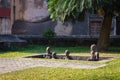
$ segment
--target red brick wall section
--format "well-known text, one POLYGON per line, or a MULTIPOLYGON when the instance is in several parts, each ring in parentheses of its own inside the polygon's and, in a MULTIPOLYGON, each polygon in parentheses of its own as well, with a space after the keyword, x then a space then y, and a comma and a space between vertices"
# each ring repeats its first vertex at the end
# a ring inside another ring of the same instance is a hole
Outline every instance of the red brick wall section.
POLYGON ((10 8, 0 8, 0 17, 9 17, 10 19, 10 8))

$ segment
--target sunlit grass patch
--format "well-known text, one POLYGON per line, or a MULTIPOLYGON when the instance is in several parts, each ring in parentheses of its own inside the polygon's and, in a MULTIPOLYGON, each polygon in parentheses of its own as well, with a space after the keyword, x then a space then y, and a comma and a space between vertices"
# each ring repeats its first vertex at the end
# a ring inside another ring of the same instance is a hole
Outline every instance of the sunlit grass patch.
MULTIPOLYGON (((61 68, 43 67, 37 67, 21 70, 16 71, 8 73, 2 74, 0 74, 0 80, 120 80, 120 56, 119 47, 115 48, 114 46, 114 48, 110 48, 110 51, 108 52, 104 52, 100 53, 100 56, 104 56, 117 57, 117 58, 111 61, 105 62, 95 62, 89 61, 67 60, 63 60, 45 59, 41 59, 44 60, 63 62, 66 61, 75 63, 92 64, 106 64, 107 66, 95 69, 79 69, 65 68, 61 68)), ((26 46, 21 48, 12 49, 14 50, 2 51, 0 53, 0 58, 15 58, 22 57, 27 55, 40 54, 45 53, 45 50, 47 46, 37 45, 28 45, 30 46, 26 46)), ((70 55, 71 55, 90 56, 89 49, 89 47, 78 46, 74 47, 50 46, 51 47, 51 51, 54 51, 58 53, 59 54, 64 54, 64 52, 67 48, 71 53, 70 55)))

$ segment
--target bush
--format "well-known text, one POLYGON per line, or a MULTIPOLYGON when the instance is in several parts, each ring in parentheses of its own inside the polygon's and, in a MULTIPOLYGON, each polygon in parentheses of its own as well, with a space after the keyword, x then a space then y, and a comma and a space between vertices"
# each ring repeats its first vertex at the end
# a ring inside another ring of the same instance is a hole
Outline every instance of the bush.
POLYGON ((48 38, 52 38, 56 36, 56 33, 49 28, 47 28, 43 34, 43 37, 48 38))

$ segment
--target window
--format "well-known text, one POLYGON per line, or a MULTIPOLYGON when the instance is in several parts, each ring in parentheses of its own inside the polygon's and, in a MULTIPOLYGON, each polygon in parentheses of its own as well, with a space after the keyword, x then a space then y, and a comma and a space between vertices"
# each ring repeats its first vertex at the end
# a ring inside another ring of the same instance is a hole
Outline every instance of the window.
POLYGON ((0 0, 0 17, 10 17, 10 0, 0 0))
POLYGON ((0 7, 2 7, 9 8, 10 6, 10 0, 0 0, 0 7))
POLYGON ((99 35, 102 25, 102 23, 103 19, 100 17, 96 17, 92 16, 94 17, 89 17, 89 34, 92 35, 99 35))

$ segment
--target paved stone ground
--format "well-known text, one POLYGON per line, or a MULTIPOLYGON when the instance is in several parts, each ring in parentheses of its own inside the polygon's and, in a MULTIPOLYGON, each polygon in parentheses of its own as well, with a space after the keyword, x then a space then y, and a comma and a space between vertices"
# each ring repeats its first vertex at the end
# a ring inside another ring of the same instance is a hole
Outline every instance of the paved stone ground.
POLYGON ((25 69, 28 68, 40 66, 51 67, 56 67, 71 68, 83 68, 92 69, 105 66, 106 65, 100 64, 83 64, 79 63, 67 62, 59 62, 44 60, 35 60, 25 59, 21 58, 23 59, 19 58, 21 59, 6 58, 0 58, 0 73, 5 73, 17 70, 25 69))

